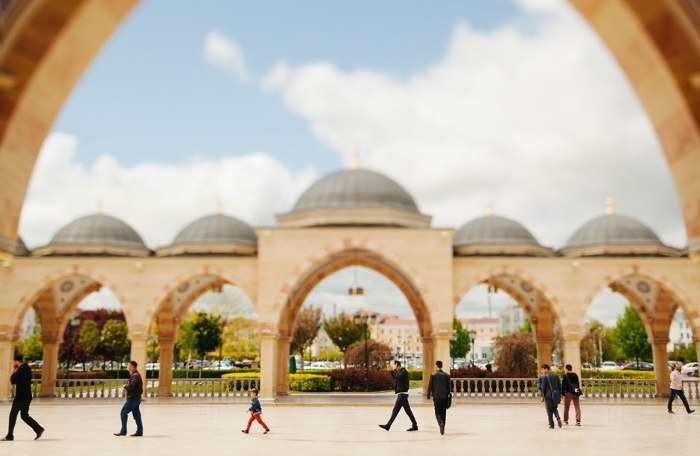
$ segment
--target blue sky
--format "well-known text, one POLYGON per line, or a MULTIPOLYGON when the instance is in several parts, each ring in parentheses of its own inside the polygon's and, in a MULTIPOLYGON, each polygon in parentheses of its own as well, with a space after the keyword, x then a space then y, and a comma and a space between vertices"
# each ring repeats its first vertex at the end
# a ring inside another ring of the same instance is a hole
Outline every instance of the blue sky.
POLYGON ((76 134, 81 138, 80 160, 90 164, 103 153, 117 154, 123 164, 132 164, 144 161, 181 162, 196 156, 208 157, 238 155, 262 150, 276 157, 295 170, 311 164, 323 173, 342 166, 340 157, 314 137, 305 121, 285 108, 279 97, 264 92, 251 81, 237 83, 228 73, 203 64, 202 47, 205 36, 213 30, 233 39, 245 52, 246 65, 254 77, 263 75, 282 58, 293 66, 313 61, 332 61, 341 69, 373 68, 403 79, 429 65, 441 56, 456 24, 464 20, 478 29, 487 30, 517 19, 520 9, 510 1, 448 1, 433 3, 416 1, 356 2, 305 1, 301 2, 255 2, 203 1, 196 5, 182 0, 149 0, 143 2, 116 32, 86 73, 66 104, 52 130, 76 134))
MULTIPOLYGON (((410 191, 422 212, 433 216, 433 227, 456 227, 485 214, 490 200, 496 214, 520 221, 544 246, 561 247, 579 226, 604 213, 606 197, 614 196, 616 213, 633 216, 656 231, 664 242, 681 248, 687 242, 677 197, 656 136, 630 85, 598 37, 566 2, 554 0, 385 1, 381 2, 265 1, 261 2, 146 0, 132 12, 88 69, 63 108, 41 150, 20 221, 20 234, 31 248, 43 245, 64 225, 98 207, 130 224, 152 248, 169 244, 183 226, 223 205, 223 210, 256 227, 276 225, 274 215, 288 211, 302 192, 321 176, 350 164, 354 147, 361 148, 360 165, 384 173, 410 191)), ((332 281, 322 283, 309 299, 342 300, 350 273, 342 270, 332 281)), ((376 285, 386 313, 410 314, 403 296, 385 299, 393 284, 368 276, 363 280, 376 285)), ((483 315, 483 292, 478 297, 461 316, 483 315)), ((600 314, 603 321, 615 320, 619 306, 600 314)))

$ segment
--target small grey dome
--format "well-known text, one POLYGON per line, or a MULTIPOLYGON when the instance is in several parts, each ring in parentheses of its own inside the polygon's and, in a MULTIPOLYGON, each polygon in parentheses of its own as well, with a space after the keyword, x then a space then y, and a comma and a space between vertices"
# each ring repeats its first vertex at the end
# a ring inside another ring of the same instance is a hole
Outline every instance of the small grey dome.
POLYGON ((68 244, 73 245, 104 245, 140 249, 147 249, 141 237, 135 230, 125 223, 117 218, 101 214, 95 214, 80 218, 70 223, 57 232, 49 244, 50 245, 68 244))
POLYGON ((24 242, 21 237, 18 237, 17 242, 15 247, 14 256, 26 256, 30 255, 30 251, 29 250, 24 242))
POLYGON ((297 201, 292 212, 324 208, 356 208, 379 207, 393 207, 418 213, 417 205, 409 193, 395 181, 379 173, 364 169, 351 169, 338 171, 322 178, 311 186, 297 201))
POLYGON ((176 237, 173 244, 196 244, 205 243, 209 244, 224 243, 234 243, 257 244, 257 236, 251 227, 237 218, 221 214, 217 214, 203 217, 191 223, 181 230, 176 237))
POLYGON ((456 247, 467 245, 480 244, 527 244, 539 246, 539 244, 533 235, 522 225, 516 221, 508 218, 492 215, 478 218, 467 223, 457 230, 453 237, 453 245, 456 247))
POLYGON ((613 214, 600 216, 594 219, 585 224, 576 231, 567 242, 565 248, 596 245, 608 245, 651 244, 663 246, 663 244, 659 237, 649 228, 640 222, 630 217, 613 214))

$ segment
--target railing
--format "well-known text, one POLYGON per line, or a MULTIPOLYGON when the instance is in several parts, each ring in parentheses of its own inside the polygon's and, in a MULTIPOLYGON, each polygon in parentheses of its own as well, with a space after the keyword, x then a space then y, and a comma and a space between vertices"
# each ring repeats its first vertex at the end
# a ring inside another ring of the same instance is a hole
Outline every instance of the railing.
MULTIPOLYGON (((453 397, 476 398, 497 398, 522 399, 539 397, 539 391, 536 378, 451 378, 453 397)), ((587 398, 603 398, 610 399, 623 398, 632 399, 654 398, 656 394, 656 383, 654 379, 582 379, 581 383, 582 397, 587 398)), ((697 380, 693 381, 684 380, 684 388, 689 399, 695 399, 700 398, 700 391, 697 380)))
MULTIPOLYGON (((172 379, 171 390, 171 395, 175 397, 209 398, 219 398, 246 397, 250 388, 259 388, 260 378, 229 378, 181 379, 172 379)), ((64 399, 113 399, 125 398, 124 379, 56 379, 54 390, 54 397, 64 399)), ((145 397, 154 397, 159 394, 158 379, 144 379, 145 397)), ((34 398, 40 397, 41 389, 41 379, 33 379, 32 384, 32 393, 34 398)), ((13 398, 15 390, 13 386, 12 393, 13 398)))

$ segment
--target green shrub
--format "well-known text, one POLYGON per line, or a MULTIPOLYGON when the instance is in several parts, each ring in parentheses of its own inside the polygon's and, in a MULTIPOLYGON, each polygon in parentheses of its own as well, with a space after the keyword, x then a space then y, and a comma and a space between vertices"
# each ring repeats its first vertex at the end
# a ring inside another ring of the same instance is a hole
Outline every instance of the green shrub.
MULTIPOLYGON (((584 379, 592 378, 595 379, 655 379, 654 371, 643 371, 621 370, 583 370, 580 376, 584 379)), ((557 373, 561 376, 563 374, 557 373)))
POLYGON ((221 378, 260 378, 260 372, 251 372, 247 373, 227 373, 222 375, 221 378))
POLYGON ((407 369, 407 370, 409 376, 409 380, 418 381, 424 380, 423 379, 423 370, 421 369, 407 369))
POLYGON ((325 375, 307 374, 289 374, 289 388, 291 391, 310 392, 327 392, 331 390, 331 384, 330 377, 325 375))

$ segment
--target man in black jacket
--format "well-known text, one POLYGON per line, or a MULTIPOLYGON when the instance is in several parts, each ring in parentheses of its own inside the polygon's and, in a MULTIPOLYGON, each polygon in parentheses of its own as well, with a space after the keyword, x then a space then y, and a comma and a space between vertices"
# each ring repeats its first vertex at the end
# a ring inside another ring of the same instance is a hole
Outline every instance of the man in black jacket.
POLYGON ((427 392, 427 399, 433 397, 435 414, 440 430, 441 435, 444 435, 448 397, 450 393, 450 376, 442 370, 443 362, 438 360, 436 363, 436 371, 431 374, 427 392))
POLYGON ((395 381, 395 393, 397 397, 390 420, 384 425, 380 425, 378 426, 388 431, 393 423, 402 407, 403 408, 411 421, 413 426, 406 431, 417 431, 418 428, 416 420, 411 410, 408 400, 409 379, 407 370, 401 367, 400 361, 394 361, 395 366, 393 370, 390 366, 391 374, 395 381))
POLYGON ((15 394, 10 412, 8 432, 3 441, 11 441, 15 439, 13 434, 18 414, 19 413, 23 421, 31 427, 36 434, 35 440, 39 439, 45 431, 34 419, 29 416, 29 409, 32 398, 31 386, 32 380, 32 373, 30 368, 23 360, 21 355, 14 356, 13 367, 13 372, 11 376, 11 383, 16 386, 15 394))
POLYGON ((143 428, 140 411, 141 396, 143 392, 143 383, 140 374, 137 370, 137 363, 131 360, 128 365, 130 376, 124 387, 126 391, 126 400, 121 410, 121 427, 120 432, 113 434, 116 436, 125 436, 127 433, 127 422, 128 414, 131 413, 136 422, 137 428, 136 433, 130 435, 133 437, 138 437, 143 436, 143 428))
POLYGON ((545 402, 548 419, 549 428, 554 429, 554 424, 553 417, 557 418, 558 426, 560 429, 563 425, 558 412, 558 405, 561 398, 561 386, 559 377, 555 373, 551 372, 549 364, 543 364, 541 368, 541 373, 542 375, 540 384, 541 402, 545 402))

